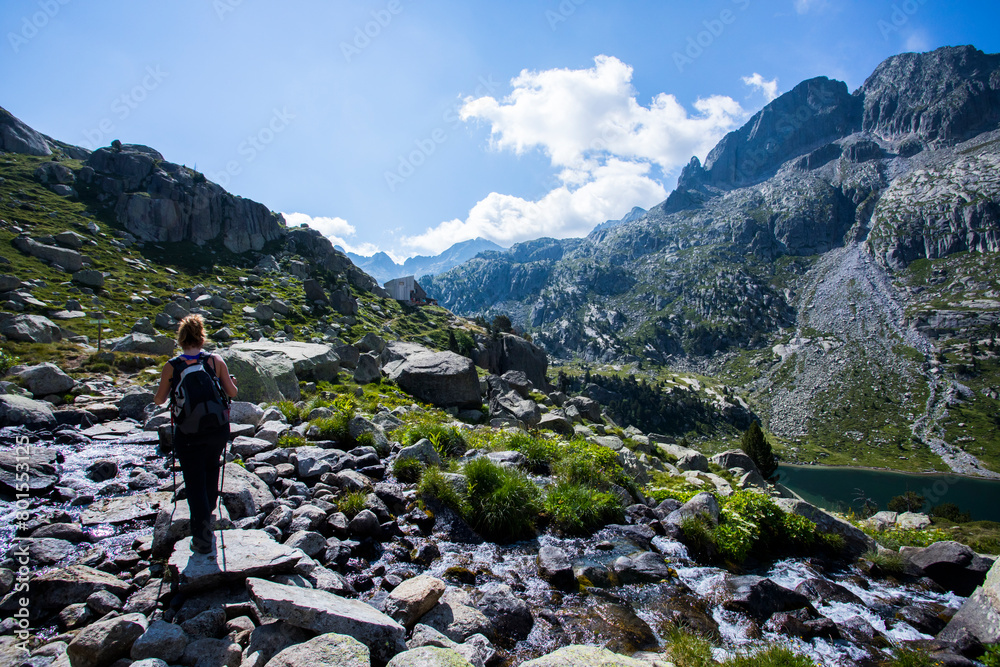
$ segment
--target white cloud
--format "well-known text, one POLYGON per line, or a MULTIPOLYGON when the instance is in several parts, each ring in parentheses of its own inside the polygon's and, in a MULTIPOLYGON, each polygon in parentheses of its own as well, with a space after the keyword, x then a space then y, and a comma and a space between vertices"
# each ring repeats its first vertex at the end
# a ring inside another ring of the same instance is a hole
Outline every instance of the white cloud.
POLYGON ((494 192, 474 205, 465 220, 454 219, 402 240, 409 252, 438 253, 457 242, 481 236, 505 245, 542 236, 563 237, 587 235, 597 223, 621 217, 634 206, 650 207, 664 200, 668 192, 652 171, 657 166, 666 175, 687 163, 693 154, 703 158, 723 135, 748 116, 739 103, 729 97, 717 95, 695 100, 692 113, 672 95, 659 93, 645 106, 639 103, 631 82, 633 69, 616 58, 602 55, 595 58, 595 67, 579 70, 555 69, 538 72, 524 70, 511 83, 514 90, 505 98, 482 97, 466 99, 459 114, 463 120, 482 120, 491 124, 491 145, 498 150, 510 150, 520 155, 537 148, 547 154, 561 184, 536 201, 494 192))
POLYGON ((778 83, 776 78, 771 80, 765 80, 761 74, 755 72, 752 76, 746 77, 742 77, 743 82, 747 85, 758 89, 764 94, 766 102, 770 102, 778 97, 778 83))
POLYGON ((693 105, 698 114, 691 114, 672 95, 661 93, 655 96, 648 107, 641 105, 631 84, 632 68, 615 57, 597 56, 594 68, 579 70, 557 69, 535 72, 525 70, 512 81, 514 91, 504 100, 487 97, 466 100, 459 115, 465 120, 479 119, 490 122, 493 145, 499 149, 509 149, 521 154, 538 147, 547 154, 554 166, 590 170, 593 157, 609 154, 622 158, 650 161, 667 171, 687 162, 692 154, 704 156, 744 113, 738 102, 724 95, 698 99, 693 105))
MULTIPOLYGON (((353 244, 344 239, 356 235, 356 228, 343 218, 335 217, 312 216, 302 213, 294 212, 292 213, 282 213, 289 227, 295 227, 304 224, 318 231, 335 245, 339 246, 350 252, 365 256, 369 256, 379 252, 379 247, 371 243, 353 244)), ((394 256, 394 261, 398 261, 394 256)))
POLYGON ((440 253, 458 241, 479 237, 483 237, 504 245, 545 236, 560 238, 584 236, 597 224, 606 220, 619 218, 635 206, 649 207, 663 201, 667 194, 663 185, 649 176, 650 164, 609 158, 606 163, 594 169, 585 184, 574 187, 563 185, 554 189, 537 201, 529 201, 522 198, 493 192, 474 206, 465 220, 457 219, 441 223, 419 235, 402 239, 408 248, 432 254, 440 253))

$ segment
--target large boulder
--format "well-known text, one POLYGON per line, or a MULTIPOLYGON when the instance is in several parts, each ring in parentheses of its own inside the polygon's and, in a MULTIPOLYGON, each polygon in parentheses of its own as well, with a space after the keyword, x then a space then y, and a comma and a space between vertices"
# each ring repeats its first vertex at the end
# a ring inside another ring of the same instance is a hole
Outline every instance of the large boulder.
POLYGON ((56 394, 61 395, 72 389, 76 383, 73 379, 53 363, 45 362, 25 369, 18 373, 18 377, 23 381, 25 387, 36 397, 41 397, 56 394))
POLYGON ((22 315, 12 316, 0 315, 0 333, 10 340, 35 343, 50 343, 62 340, 62 329, 46 317, 35 315, 22 315))
POLYGON ((254 516, 263 511, 263 507, 273 501, 274 497, 265 482, 255 474, 234 463, 225 463, 224 476, 220 499, 227 509, 231 517, 235 520, 254 516))
POLYGON ((966 545, 952 541, 941 541, 922 548, 904 547, 900 551, 907 560, 921 569, 927 576, 946 589, 965 597, 970 596, 984 581, 988 572, 993 564, 992 560, 980 556, 966 545))
POLYGON ((49 140, 43 135, 27 125, 4 109, 0 107, 0 151, 39 156, 48 156, 52 154, 52 149, 49 140))
POLYGON ((747 472, 759 472, 753 460, 741 449, 731 449, 712 456, 710 461, 726 469, 740 468, 747 472))
POLYGON ((805 595, 785 588, 764 577, 752 575, 729 577, 725 582, 725 592, 723 606, 727 610, 742 612, 760 622, 764 622, 774 613, 799 609, 810 606, 810 601, 805 595))
POLYGON ((420 618, 434 607, 445 591, 445 583, 438 578, 427 575, 421 575, 408 579, 392 590, 384 605, 385 613, 406 627, 412 627, 420 618))
POLYGON ((366 384, 374 382, 381 378, 381 366, 379 362, 378 357, 371 353, 365 353, 358 357, 353 376, 354 381, 359 384, 366 384))
POLYGON ((172 355, 177 345, 176 341, 172 338, 164 335, 149 335, 137 332, 133 332, 117 340, 111 348, 112 352, 121 352, 138 353, 159 356, 172 355))
POLYGON ((249 578, 246 584, 252 600, 264 614, 317 633, 334 633, 350 635, 360 640, 367 645, 374 660, 386 662, 399 652, 405 650, 405 628, 373 607, 361 601, 344 598, 328 592, 284 585, 256 578, 249 578))
POLYGON ((181 657, 189 642, 189 636, 177 625, 161 620, 154 620, 146 630, 132 645, 129 657, 133 660, 143 660, 149 658, 158 658, 175 664, 181 657))
POLYGON ((73 667, 103 667, 129 655, 133 643, 147 630, 147 618, 141 614, 127 614, 122 616, 97 622, 88 626, 69 643, 66 652, 73 667))
POLYGON ((2 394, 0 398, 0 426, 25 426, 41 428, 51 427, 56 424, 56 418, 53 413, 51 404, 44 402, 13 394, 2 394))
MULTIPOLYGON (((25 456, 25 449, 16 448, 0 451, 0 491, 11 494, 28 492, 32 495, 45 495, 58 484, 61 472, 58 463, 60 456, 56 449, 32 446, 30 450, 30 456, 25 456), (26 472, 23 467, 25 463, 29 464, 26 472), (23 479, 27 471, 27 482, 23 479)), ((0 424, 3 424, 2 409, 4 397, 0 396, 0 424)))
POLYGON ((266 355, 235 349, 228 349, 219 353, 226 363, 231 374, 237 377, 240 399, 254 403, 267 402, 273 403, 285 400, 299 400, 300 390, 292 361, 286 355, 274 353, 266 355))
POLYGON ((432 646, 421 646, 397 654, 385 667, 476 667, 471 662, 455 649, 432 646))
POLYGON ((266 357, 277 355, 281 355, 287 358, 292 364, 295 376, 300 380, 315 381, 335 381, 341 364, 339 357, 332 346, 323 344, 292 341, 277 343, 258 341, 259 342, 238 343, 231 346, 230 350, 250 352, 266 357))
POLYGON ((58 610, 72 604, 84 603, 93 594, 100 591, 106 591, 123 600, 133 588, 114 574, 106 573, 84 565, 73 565, 68 567, 50 570, 34 577, 31 583, 32 607, 43 610, 58 610))
POLYGON ((951 642, 957 641, 966 633, 971 634, 983 644, 1000 644, 1000 558, 991 567, 984 582, 964 603, 942 632, 938 635, 938 639, 951 642))
POLYGON ((398 384, 400 388, 420 400, 442 407, 477 407, 481 405, 478 376, 471 360, 452 352, 436 352, 425 350, 386 364, 383 369, 387 376, 398 384))
POLYGON ((370 667, 370 653, 369 648, 351 636, 331 632, 317 636, 305 642, 288 647, 278 653, 266 663, 268 667, 293 667, 331 665, 339 667, 370 667))
POLYGON ((211 588, 227 582, 240 581, 249 577, 268 576, 290 572, 305 554, 274 541, 268 533, 260 530, 227 530, 215 532, 215 552, 208 554, 200 554, 191 550, 191 538, 186 538, 177 543, 168 563, 173 579, 183 591, 197 591, 211 588))
POLYGON ((490 413, 491 417, 508 417, 532 427, 540 423, 541 415, 539 407, 533 400, 524 398, 516 391, 511 388, 507 382, 497 375, 489 375, 486 379, 490 413))
POLYGON ((18 250, 56 266, 69 273, 80 271, 83 265, 83 257, 78 251, 40 243, 26 236, 18 236, 12 243, 18 250))
POLYGON ((802 516, 816 524, 818 532, 837 534, 843 537, 845 541, 845 551, 854 556, 877 549, 877 545, 874 539, 870 537, 852 524, 802 500, 782 498, 776 498, 775 503, 786 512, 802 516))

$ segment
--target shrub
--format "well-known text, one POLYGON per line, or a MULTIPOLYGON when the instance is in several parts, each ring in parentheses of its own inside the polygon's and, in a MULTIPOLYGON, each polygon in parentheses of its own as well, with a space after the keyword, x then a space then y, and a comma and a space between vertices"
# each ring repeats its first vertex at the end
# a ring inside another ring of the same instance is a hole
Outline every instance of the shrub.
POLYGON ((288 423, 294 424, 300 421, 300 411, 292 401, 285 400, 278 403, 277 407, 288 423))
POLYGON ((723 510, 722 522, 714 528, 713 536, 719 553, 722 557, 737 563, 742 563, 756 545, 760 536, 760 528, 757 523, 734 512, 727 512, 723 510))
POLYGON ((699 516, 684 519, 680 527, 684 542, 695 559, 702 560, 711 560, 715 557, 717 549, 714 528, 704 516, 699 516))
POLYGON ((425 467, 423 463, 416 459, 410 458, 397 458, 394 462, 392 468, 393 475, 400 481, 406 483, 416 483, 420 481, 425 467))
POLYGON ((327 418, 320 418, 312 421, 310 424, 318 429, 318 434, 321 439, 335 440, 344 444, 352 444, 352 440, 350 436, 349 424, 353 416, 353 412, 339 411, 332 416, 327 418))
POLYGON ((944 518, 952 521, 956 523, 969 523, 972 519, 971 514, 967 512, 962 512, 956 504, 952 503, 943 503, 931 509, 930 514, 931 516, 944 518))
POLYGON ((884 551, 873 550, 865 553, 862 557, 870 562, 880 570, 886 574, 894 576, 898 576, 904 574, 906 570, 906 565, 905 560, 901 554, 895 551, 886 552, 884 551))
POLYGON ((722 665, 726 667, 815 667, 815 662, 807 656, 797 654, 787 647, 776 645, 772 645, 750 654, 737 655, 724 661, 722 665))
POLYGON ((925 497, 913 491, 908 491, 902 495, 896 496, 891 499, 888 504, 889 511, 898 512, 919 512, 925 503, 925 497))
POLYGON ((364 509, 368 494, 364 491, 355 491, 346 493, 338 499, 337 506, 338 511, 344 513, 349 519, 353 518, 364 509))
POLYGON ((293 433, 287 433, 279 437, 277 441, 277 447, 282 448, 291 448, 305 446, 307 443, 306 439, 300 434, 292 432, 293 433))
POLYGON ((356 446, 376 447, 376 441, 374 433, 370 432, 362 432, 354 439, 356 446))
POLYGON ((523 432, 518 432, 511 435, 505 444, 507 448, 522 453, 526 458, 529 471, 538 474, 549 474, 552 465, 559 457, 561 453, 559 445, 552 441, 541 437, 533 437, 523 432))
POLYGON ((980 657, 980 661, 987 667, 1000 667, 1000 644, 992 644, 986 646, 986 651, 984 655, 980 657))
POLYGON ((550 518, 552 526, 558 531, 573 535, 588 535, 610 523, 620 523, 625 517, 620 501, 613 494, 599 491, 590 487, 565 482, 549 488, 545 496, 543 507, 545 512, 550 518))
POLYGON ((404 435, 405 442, 410 445, 414 444, 421 439, 426 438, 432 442, 440 455, 445 456, 460 456, 465 453, 467 446, 465 438, 461 431, 454 427, 446 427, 439 424, 424 422, 412 426, 407 429, 404 435))
POLYGON ((678 667, 711 667, 717 664, 713 661, 712 647, 708 640, 684 628, 677 626, 673 626, 665 633, 665 655, 678 667))
POLYGON ((441 470, 432 466, 425 469, 421 478, 418 488, 418 492, 421 496, 433 498, 463 515, 468 514, 468 508, 465 499, 448 483, 441 470))
POLYGON ((500 542, 515 541, 533 534, 534 522, 539 510, 539 490, 522 472, 497 465, 484 456, 467 463, 463 470, 468 484, 468 504, 467 521, 483 536, 500 542))
POLYGON ((893 658, 883 664, 887 667, 932 667, 941 664, 926 653, 912 649, 905 648, 901 648, 893 658))
POLYGON ((553 464, 553 472, 562 481, 574 484, 580 484, 600 489, 606 489, 612 483, 630 483, 631 479, 627 481, 615 451, 608 448, 581 440, 576 440, 569 443, 565 456, 553 464))

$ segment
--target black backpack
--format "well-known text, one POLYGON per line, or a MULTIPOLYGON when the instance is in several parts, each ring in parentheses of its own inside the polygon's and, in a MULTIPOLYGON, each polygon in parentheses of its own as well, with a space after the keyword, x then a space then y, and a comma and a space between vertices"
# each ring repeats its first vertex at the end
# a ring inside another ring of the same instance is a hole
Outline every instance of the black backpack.
POLYGON ((205 362, 209 357, 202 352, 194 363, 188 364, 178 356, 169 361, 174 370, 171 387, 172 414, 174 427, 176 431, 189 436, 209 434, 225 430, 229 423, 229 410, 230 400, 223 390, 220 380, 211 366, 205 362))

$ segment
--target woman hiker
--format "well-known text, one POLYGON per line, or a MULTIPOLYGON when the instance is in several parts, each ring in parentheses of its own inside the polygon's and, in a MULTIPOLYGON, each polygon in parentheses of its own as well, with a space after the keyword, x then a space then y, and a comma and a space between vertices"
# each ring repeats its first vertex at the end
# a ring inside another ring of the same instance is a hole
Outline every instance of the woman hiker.
POLYGON ((176 338, 184 353, 172 359, 164 366, 154 402, 161 406, 171 399, 174 424, 173 449, 182 469, 191 519, 192 549, 199 553, 210 553, 213 547, 211 517, 218 501, 221 458, 229 437, 228 404, 219 394, 215 378, 221 381, 221 388, 230 399, 237 395, 237 388, 226 364, 219 355, 202 352, 205 339, 203 318, 198 315, 190 315, 181 320, 176 338))

